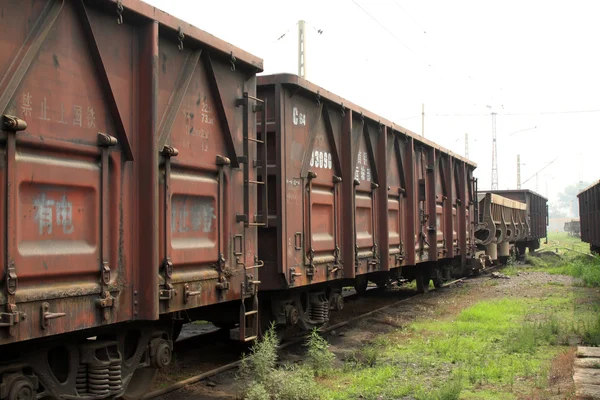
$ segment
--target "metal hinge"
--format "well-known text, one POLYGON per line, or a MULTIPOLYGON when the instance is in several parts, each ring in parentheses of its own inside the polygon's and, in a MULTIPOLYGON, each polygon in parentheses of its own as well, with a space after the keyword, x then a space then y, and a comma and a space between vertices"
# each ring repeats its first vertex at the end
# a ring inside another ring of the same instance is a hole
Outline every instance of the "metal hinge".
POLYGON ((47 329, 49 324, 49 320, 65 317, 66 313, 62 312, 60 313, 56 313, 50 312, 50 304, 47 302, 43 302, 41 306, 41 328, 43 329, 47 329))
POLYGON ((190 285, 186 283, 184 286, 184 303, 188 304, 187 303, 189 302, 189 298, 192 297, 196 296, 201 295, 202 292, 200 287, 197 291, 191 291, 189 286, 190 285))
POLYGON ((110 267, 108 266, 108 262, 103 262, 101 269, 101 278, 102 282, 104 285, 108 285, 110 281, 111 273, 110 267))
POLYGON ((96 300, 96 305, 100 308, 110 308, 114 306, 114 296, 113 298, 109 291, 103 291, 101 297, 97 299, 96 300))
POLYGON ((175 290, 171 284, 165 284, 165 288, 159 290, 159 299, 162 301, 168 301, 173 299, 176 294, 177 296, 177 291, 175 290))
POLYGON ((290 285, 294 285, 296 277, 298 277, 302 275, 301 273, 297 272, 295 267, 291 267, 293 268, 290 268, 290 285))
POLYGON ((7 292, 11 295, 13 295, 16 293, 18 285, 18 278, 17 276, 14 262, 11 262, 7 270, 6 279, 5 277, 6 283, 6 288, 7 292))
POLYGON ((9 328, 19 323, 20 320, 25 320, 27 314, 17 311, 17 307, 16 304, 9 303, 6 306, 8 312, 0 313, 0 328, 9 328))

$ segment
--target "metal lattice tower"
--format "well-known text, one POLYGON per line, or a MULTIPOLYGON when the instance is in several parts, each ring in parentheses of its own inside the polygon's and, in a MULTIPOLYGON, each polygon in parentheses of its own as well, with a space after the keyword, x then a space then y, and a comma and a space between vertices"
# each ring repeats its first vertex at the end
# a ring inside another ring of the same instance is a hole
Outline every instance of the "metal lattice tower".
POLYGON ((469 146, 468 137, 468 133, 465 133, 465 158, 469 159, 469 146))
POLYGON ((496 127, 496 112, 491 112, 492 118, 492 169, 491 190, 498 190, 498 180, 497 157, 497 150, 496 127))
POLYGON ((520 156, 518 153, 517 158, 517 189, 521 189, 521 167, 520 156))
POLYGON ((298 23, 298 75, 301 77, 306 79, 306 69, 307 65, 306 60, 306 30, 305 25, 306 27, 305 21, 301 20, 298 23))

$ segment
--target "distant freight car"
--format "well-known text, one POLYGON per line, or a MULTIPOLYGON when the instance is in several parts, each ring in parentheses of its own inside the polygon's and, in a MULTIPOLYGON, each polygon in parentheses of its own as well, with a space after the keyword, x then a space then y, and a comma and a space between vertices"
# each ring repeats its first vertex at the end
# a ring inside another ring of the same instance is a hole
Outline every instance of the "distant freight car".
POLYGON ((548 215, 547 199, 540 195, 530 190, 498 190, 496 191, 490 191, 490 193, 498 194, 506 198, 518 201, 526 204, 527 218, 527 223, 529 227, 528 235, 524 238, 517 240, 515 244, 518 256, 523 257, 527 248, 531 253, 540 247, 540 240, 547 237, 548 215))
POLYGON ((578 195, 579 203, 580 227, 581 237, 582 241, 590 244, 590 251, 596 253, 600 253, 600 182, 598 182, 581 191, 578 195))
POLYGON ((267 190, 259 193, 259 216, 268 215, 268 225, 259 228, 259 258, 266 262, 261 272, 261 298, 270 309, 271 317, 283 325, 309 327, 321 324, 328 319, 329 308, 341 308, 341 287, 353 283, 358 291, 364 291, 369 280, 383 286, 392 277, 402 276, 416 281, 420 291, 428 290, 430 279, 438 286, 455 271, 460 274, 476 253, 473 227, 475 200, 473 172, 474 164, 405 129, 363 109, 295 75, 284 74, 258 77, 258 94, 268 104, 266 125, 261 119, 258 132, 266 128, 267 168, 259 168, 259 176, 263 181, 266 172, 267 190))
MULTIPOLYGON (((156 371, 170 361, 173 342, 184 316, 232 324, 255 314, 257 253, 256 210, 256 180, 256 153, 254 112, 261 102, 256 99, 256 73, 262 70, 261 60, 138 0, 19 1, 0 0, 0 153, 0 224, 2 228, 0 280, 0 395, 2 399, 74 399, 137 398, 145 394, 156 371)), ((244 340, 257 335, 243 330, 244 340)))
POLYGON ((580 221, 578 220, 571 220, 573 221, 565 222, 564 227, 564 231, 568 233, 570 235, 568 236, 580 237, 580 221))
POLYGON ((475 234, 477 245, 479 250, 484 250, 492 261, 500 260, 504 264, 510 255, 510 245, 528 239, 530 230, 529 221, 527 214, 527 205, 519 201, 512 200, 494 193, 486 192, 480 193, 478 195, 479 202, 478 207, 478 219, 475 234))

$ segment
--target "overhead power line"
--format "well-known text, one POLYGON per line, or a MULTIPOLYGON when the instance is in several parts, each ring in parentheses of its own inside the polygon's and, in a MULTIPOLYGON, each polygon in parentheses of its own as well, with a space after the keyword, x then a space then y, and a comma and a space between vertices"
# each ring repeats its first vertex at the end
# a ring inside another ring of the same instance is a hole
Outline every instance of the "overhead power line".
POLYGON ((427 62, 414 51, 405 43, 398 38, 394 33, 371 14, 356 1, 352 0, 352 2, 374 21, 391 36, 399 43, 429 67, 432 66, 427 62))
MULTIPOLYGON (((587 110, 576 110, 554 111, 535 112, 509 113, 497 113, 497 115, 502 116, 517 116, 540 115, 552 115, 569 114, 592 113, 599 113, 600 109, 589 109, 587 110)), ((458 113, 450 113, 448 114, 428 114, 428 117, 486 117, 490 114, 480 113, 466 114, 458 113)), ((408 117, 404 119, 415 118, 413 117, 408 117)))
POLYGON ((394 4, 399 8, 412 20, 414 24, 420 28, 422 30, 424 34, 427 34, 426 29, 414 18, 408 12, 405 8, 403 8, 397 0, 393 0, 394 4))

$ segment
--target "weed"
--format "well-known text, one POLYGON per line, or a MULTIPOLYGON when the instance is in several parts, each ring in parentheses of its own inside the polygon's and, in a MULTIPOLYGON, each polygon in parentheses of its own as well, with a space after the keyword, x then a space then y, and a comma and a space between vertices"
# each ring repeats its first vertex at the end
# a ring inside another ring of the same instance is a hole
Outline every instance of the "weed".
POLYGON ((274 323, 259 342, 253 345, 248 356, 244 355, 242 358, 238 373, 238 380, 241 384, 242 392, 247 393, 251 390, 255 393, 260 393, 259 385, 265 388, 276 366, 277 358, 277 349, 279 342, 275 330, 274 323))
POLYGON ((243 398, 254 400, 267 400, 271 399, 288 400, 309 400, 320 398, 320 390, 314 378, 331 370, 335 356, 328 349, 328 343, 314 330, 307 341, 308 352, 307 357, 307 364, 303 366, 285 366, 277 369, 277 349, 279 342, 275 332, 275 328, 273 324, 260 341, 252 347, 249 355, 243 356, 237 377, 243 398))
POLYGON ((325 375, 332 370, 333 362, 335 359, 335 355, 328 349, 329 345, 327 341, 319 335, 318 330, 314 329, 311 333, 306 343, 307 351, 306 362, 312 369, 317 377, 325 375))
POLYGON ((346 369, 353 369, 357 367, 361 367, 365 368, 374 367, 377 363, 379 356, 380 351, 375 345, 369 344, 358 350, 355 350, 348 354, 345 359, 346 363, 346 369))
POLYGON ((463 387, 462 383, 460 379, 451 379, 443 384, 440 388, 432 392, 428 393, 424 396, 421 395, 417 397, 418 399, 429 400, 458 400, 462 391, 463 387))

